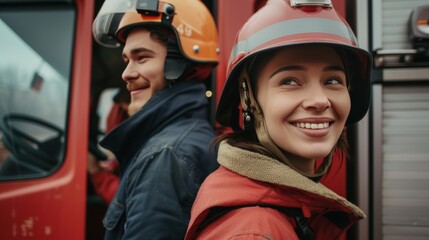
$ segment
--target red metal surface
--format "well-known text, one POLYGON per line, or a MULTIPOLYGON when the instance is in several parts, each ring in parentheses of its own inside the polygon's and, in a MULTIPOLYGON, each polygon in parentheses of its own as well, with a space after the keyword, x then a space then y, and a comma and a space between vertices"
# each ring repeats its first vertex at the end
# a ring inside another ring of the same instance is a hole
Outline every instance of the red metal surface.
POLYGON ((56 173, 48 177, 37 179, 4 182, 0 182, 0 239, 62 239, 69 240, 84 239, 85 233, 86 179, 87 139, 87 126, 88 121, 91 56, 91 27, 93 12, 93 1, 76 0, 77 15, 76 30, 71 89, 71 104, 68 117, 69 129, 67 137, 67 150, 64 163, 56 173))
POLYGON ((217 88, 216 97, 217 103, 218 101, 222 90, 224 85, 227 65, 229 57, 230 52, 232 48, 235 37, 239 29, 250 16, 253 12, 253 1, 245 0, 236 0, 232 1, 228 0, 218 0, 217 5, 217 22, 219 34, 219 45, 221 50, 219 58, 219 64, 216 71, 217 78, 216 81, 217 88))

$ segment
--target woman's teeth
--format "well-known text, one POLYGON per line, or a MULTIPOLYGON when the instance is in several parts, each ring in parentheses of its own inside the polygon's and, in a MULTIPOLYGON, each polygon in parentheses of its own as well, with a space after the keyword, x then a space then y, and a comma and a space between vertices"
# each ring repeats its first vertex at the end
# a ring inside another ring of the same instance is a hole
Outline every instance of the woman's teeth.
POLYGON ((301 123, 297 122, 296 124, 295 122, 295 126, 300 128, 311 129, 324 129, 329 127, 329 122, 319 123, 301 123))

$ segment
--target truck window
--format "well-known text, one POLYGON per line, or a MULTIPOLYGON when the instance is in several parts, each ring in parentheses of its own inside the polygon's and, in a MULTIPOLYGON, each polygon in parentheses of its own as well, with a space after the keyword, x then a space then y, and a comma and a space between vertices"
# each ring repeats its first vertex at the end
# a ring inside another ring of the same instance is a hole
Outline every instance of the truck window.
POLYGON ((73 35, 75 18, 75 11, 72 6, 60 5, 39 7, 31 4, 8 6, 0 8, 0 115, 0 181, 5 180, 36 178, 50 175, 62 164, 65 154, 67 123, 68 101, 72 60, 73 35))

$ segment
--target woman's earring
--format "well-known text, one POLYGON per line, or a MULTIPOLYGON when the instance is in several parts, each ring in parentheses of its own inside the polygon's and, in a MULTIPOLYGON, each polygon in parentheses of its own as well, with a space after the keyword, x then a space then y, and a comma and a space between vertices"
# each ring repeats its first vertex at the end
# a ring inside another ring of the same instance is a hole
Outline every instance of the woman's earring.
POLYGON ((245 123, 246 122, 251 122, 252 120, 251 114, 247 111, 244 111, 243 115, 245 123))

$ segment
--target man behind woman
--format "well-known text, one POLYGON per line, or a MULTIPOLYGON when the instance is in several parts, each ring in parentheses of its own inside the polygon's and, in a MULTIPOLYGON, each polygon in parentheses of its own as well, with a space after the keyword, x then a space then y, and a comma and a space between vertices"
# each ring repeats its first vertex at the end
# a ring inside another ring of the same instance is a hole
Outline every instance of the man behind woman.
POLYGON ((120 165, 121 178, 117 192, 109 206, 103 222, 106 230, 105 239, 183 239, 189 221, 191 208, 200 185, 207 175, 218 167, 215 156, 216 152, 209 150, 210 143, 214 137, 214 131, 208 120, 207 113, 208 104, 204 82, 210 75, 212 70, 218 61, 217 33, 213 18, 203 3, 198 0, 137 0, 126 1, 108 0, 104 3, 93 24, 93 33, 96 41, 101 45, 111 47, 122 46, 122 58, 126 65, 122 77, 131 97, 129 112, 134 113, 106 136, 100 144, 114 153, 120 165))

